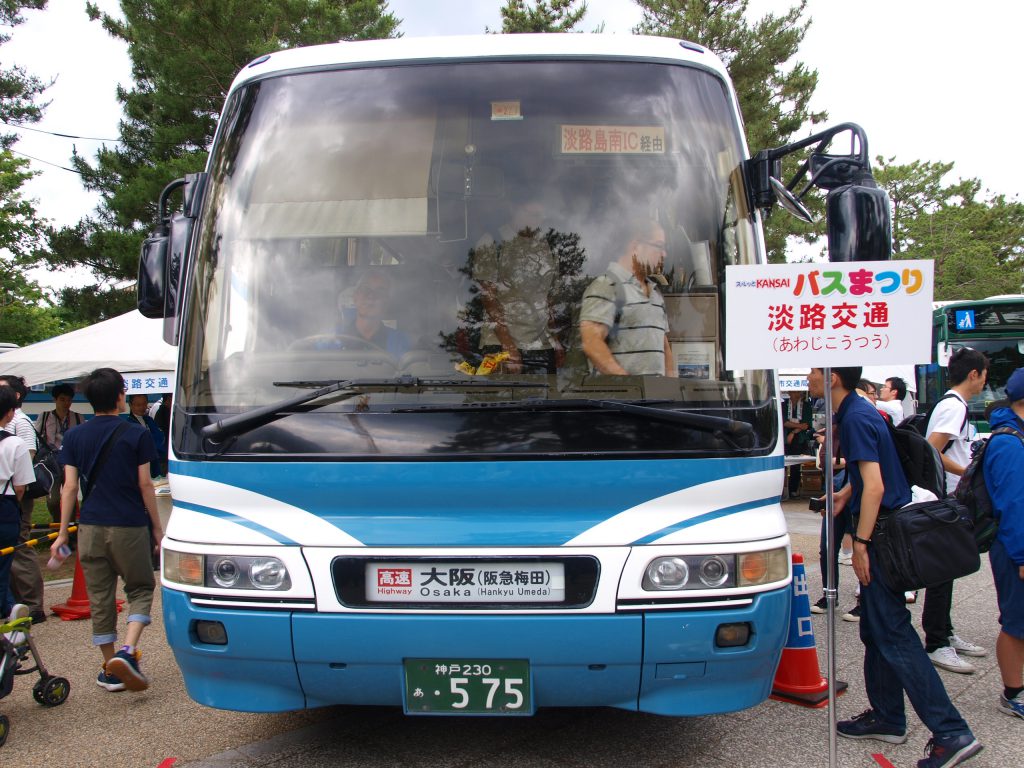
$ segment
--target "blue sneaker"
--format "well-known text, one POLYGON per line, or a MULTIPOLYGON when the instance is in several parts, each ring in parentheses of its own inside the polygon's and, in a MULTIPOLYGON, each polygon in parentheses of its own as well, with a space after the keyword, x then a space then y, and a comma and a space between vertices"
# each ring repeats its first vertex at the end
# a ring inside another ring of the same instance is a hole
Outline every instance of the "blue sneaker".
POLYGON ((1020 694, 1012 699, 1008 699, 1001 693, 999 704, 1000 711, 1012 716, 1016 716, 1024 719, 1024 694, 1020 694))
POLYGON ((102 668, 97 677, 97 685, 111 692, 116 692, 125 690, 126 686, 120 679, 113 675, 107 674, 102 668))
POLYGON ((907 739, 906 728, 900 729, 882 722, 874 710, 869 709, 849 720, 839 721, 837 725, 837 732, 839 736, 851 739, 872 739, 894 744, 904 744, 907 739))
POLYGON ((127 689, 134 692, 143 691, 149 687, 149 681, 141 672, 139 668, 139 659, 141 655, 139 651, 130 654, 122 648, 106 663, 105 670, 108 675, 113 675, 121 681, 127 689))
POLYGON ((928 756, 917 763, 918 768, 947 768, 951 766, 959 765, 982 750, 982 746, 973 735, 967 734, 956 737, 934 737, 927 742, 926 749, 928 756))

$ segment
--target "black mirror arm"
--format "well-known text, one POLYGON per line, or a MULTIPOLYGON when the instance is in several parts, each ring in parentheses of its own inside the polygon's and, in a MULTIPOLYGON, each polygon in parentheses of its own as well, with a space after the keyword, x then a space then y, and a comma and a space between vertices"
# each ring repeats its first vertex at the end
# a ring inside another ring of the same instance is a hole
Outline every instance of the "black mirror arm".
POLYGON ((159 197, 158 204, 158 210, 157 233, 165 236, 169 233, 170 215, 167 208, 170 195, 178 189, 186 185, 187 178, 180 178, 168 184, 162 191, 159 197))
MULTIPOLYGON (((768 179, 772 176, 779 178, 781 174, 781 162, 783 158, 816 144, 813 154, 821 153, 828 147, 836 136, 847 132, 851 134, 850 154, 838 158, 835 162, 845 162, 860 166, 863 171, 870 173, 867 136, 863 129, 855 123, 843 123, 784 146, 760 151, 747 162, 753 205, 759 208, 769 208, 777 201, 768 179)), ((792 192, 811 168, 808 158, 802 162, 795 175, 785 187, 792 192)), ((827 168, 836 163, 829 160, 822 168, 818 168, 806 186, 796 197, 801 199, 827 168)))

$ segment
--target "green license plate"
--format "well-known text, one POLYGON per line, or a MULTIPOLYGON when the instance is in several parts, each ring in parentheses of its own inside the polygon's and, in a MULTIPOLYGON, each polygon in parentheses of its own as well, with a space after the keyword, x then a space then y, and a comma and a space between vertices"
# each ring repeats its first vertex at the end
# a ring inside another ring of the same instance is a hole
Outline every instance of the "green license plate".
POLYGON ((407 714, 450 714, 529 715, 533 713, 532 692, 529 664, 528 660, 493 660, 448 658, 444 659, 404 659, 405 681, 405 709, 407 714))

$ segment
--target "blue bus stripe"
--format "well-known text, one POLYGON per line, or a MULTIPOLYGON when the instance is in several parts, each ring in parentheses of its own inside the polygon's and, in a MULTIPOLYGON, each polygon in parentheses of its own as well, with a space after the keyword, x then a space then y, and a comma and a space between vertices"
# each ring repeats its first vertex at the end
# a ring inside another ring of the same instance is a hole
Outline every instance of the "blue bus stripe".
POLYGON ((703 514, 680 522, 657 531, 633 542, 633 545, 646 545, 680 530, 727 516, 759 507, 770 505, 779 501, 779 496, 766 498, 742 503, 703 514))
POLYGON ((173 506, 207 515, 239 525, 267 536, 284 545, 299 545, 297 542, 259 524, 240 516, 218 509, 188 502, 174 501, 173 506))

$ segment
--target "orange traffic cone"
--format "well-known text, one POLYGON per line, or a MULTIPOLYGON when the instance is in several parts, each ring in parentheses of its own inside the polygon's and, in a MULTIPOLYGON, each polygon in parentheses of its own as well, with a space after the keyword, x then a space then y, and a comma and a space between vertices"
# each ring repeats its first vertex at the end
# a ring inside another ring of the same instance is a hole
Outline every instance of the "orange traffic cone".
MULTIPOLYGON (((820 674, 811 616, 806 574, 802 555, 796 552, 792 555, 793 571, 793 592, 789 634, 773 684, 770 698, 814 708, 825 707, 828 702, 828 681, 820 674)), ((847 690, 848 683, 836 681, 836 696, 847 690)))
MULTIPOLYGON (((89 618, 91 613, 83 574, 78 556, 76 551, 75 560, 75 570, 71 595, 67 602, 51 606, 51 610, 64 621, 89 618)), ((122 610, 124 601, 120 599, 116 601, 118 613, 122 610)))

